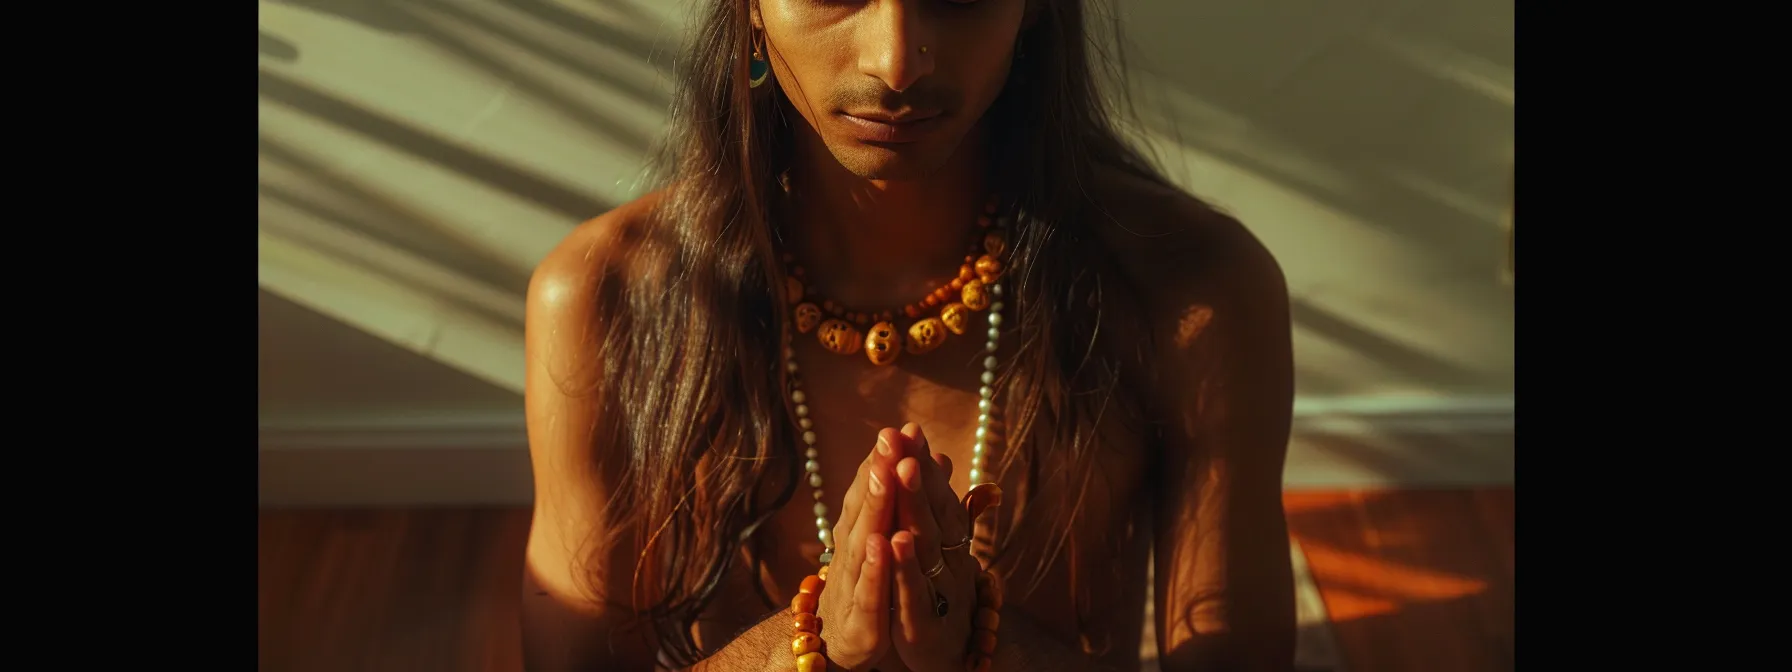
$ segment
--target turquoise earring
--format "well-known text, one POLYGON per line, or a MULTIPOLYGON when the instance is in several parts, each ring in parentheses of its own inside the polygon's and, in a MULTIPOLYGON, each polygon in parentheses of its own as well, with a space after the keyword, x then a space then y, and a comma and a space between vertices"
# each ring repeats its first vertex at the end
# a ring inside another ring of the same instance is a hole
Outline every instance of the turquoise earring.
POLYGON ((755 44, 749 66, 750 86, 757 89, 768 79, 770 72, 769 63, 761 56, 759 45, 755 44))

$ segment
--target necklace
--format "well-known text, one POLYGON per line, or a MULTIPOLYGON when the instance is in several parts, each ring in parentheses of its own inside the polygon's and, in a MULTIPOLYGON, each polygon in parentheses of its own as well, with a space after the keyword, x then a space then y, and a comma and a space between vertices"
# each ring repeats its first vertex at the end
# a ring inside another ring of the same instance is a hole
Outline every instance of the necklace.
POLYGON ((988 469, 990 453, 1005 447, 1004 425, 995 398, 995 386, 1000 363, 997 356, 1003 311, 1002 256, 1007 250, 1007 217, 996 217, 998 199, 992 196, 978 220, 983 256, 968 259, 958 278, 904 309, 904 316, 916 319, 907 330, 908 339, 902 339, 889 311, 875 314, 879 321, 861 338, 854 324, 869 322, 874 314, 848 310, 831 300, 823 300, 823 307, 802 299, 813 295, 799 281, 801 270, 787 254, 786 264, 793 264, 787 298, 797 305, 790 326, 782 331, 787 391, 805 449, 804 469, 812 492, 817 536, 823 547, 819 560, 824 566, 830 563, 835 548, 828 508, 825 503, 818 442, 795 354, 793 331, 806 334, 820 327, 819 340, 826 349, 837 354, 851 354, 861 345, 875 366, 891 364, 907 342, 909 352, 919 354, 936 349, 944 342, 946 330, 961 335, 968 332, 970 314, 987 310, 987 333, 978 405, 979 411, 971 464, 967 476, 971 487, 966 496, 967 504, 980 485, 991 482, 988 469), (948 302, 950 289, 956 289, 963 302, 948 302), (940 306, 940 315, 924 317, 921 311, 940 306), (822 309, 838 317, 821 320, 822 309))
POLYGON ((975 313, 990 310, 991 338, 988 351, 994 353, 994 331, 999 325, 999 282, 1005 274, 1009 244, 1008 217, 998 216, 999 197, 992 194, 978 219, 978 231, 957 276, 917 301, 901 308, 869 311, 856 310, 819 295, 792 254, 782 255, 786 268, 786 299, 792 306, 793 327, 801 334, 814 333, 825 349, 838 355, 851 355, 863 351, 874 366, 892 365, 904 351, 917 356, 940 348, 949 334, 964 335, 970 330, 970 319, 975 313), (903 319, 906 326, 898 324, 898 312, 903 319))

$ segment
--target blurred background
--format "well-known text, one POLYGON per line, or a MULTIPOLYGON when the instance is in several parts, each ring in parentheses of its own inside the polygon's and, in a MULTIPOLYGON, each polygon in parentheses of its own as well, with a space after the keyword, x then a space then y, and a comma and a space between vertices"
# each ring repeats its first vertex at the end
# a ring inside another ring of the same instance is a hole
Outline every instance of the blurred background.
MULTIPOLYGON (((531 269, 574 225, 642 193, 643 158, 660 135, 691 0, 259 0, 258 115, 260 666, 262 670, 516 670, 515 600, 531 490, 522 408, 523 296, 531 269)), ((1291 284, 1298 366, 1297 421, 1286 474, 1289 518, 1303 572, 1303 663, 1332 670, 1511 670, 1513 650, 1514 310, 1509 226, 1514 124, 1514 10, 1512 0, 1127 0, 1118 3, 1140 136, 1186 189, 1237 214, 1279 258, 1291 284)))

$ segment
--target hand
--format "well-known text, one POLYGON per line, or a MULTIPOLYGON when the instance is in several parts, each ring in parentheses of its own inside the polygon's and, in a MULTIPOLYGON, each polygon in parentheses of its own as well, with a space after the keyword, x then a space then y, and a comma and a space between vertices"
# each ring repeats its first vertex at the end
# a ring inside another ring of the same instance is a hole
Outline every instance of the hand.
POLYGON ((889 537, 895 560, 893 568, 897 611, 892 627, 893 647, 904 665, 915 672, 962 671, 976 607, 975 581, 982 567, 965 546, 947 552, 944 548, 968 538, 974 525, 949 483, 952 461, 943 454, 933 454, 920 426, 910 422, 902 429, 903 453, 895 468, 898 484, 895 503, 897 528, 889 537), (936 593, 945 600, 943 617, 936 609, 936 593), (937 568, 939 572, 929 579, 925 572, 937 568))
POLYGON ((906 439, 895 430, 886 427, 878 435, 878 446, 866 456, 843 499, 841 516, 833 530, 835 550, 816 611, 821 623, 821 637, 831 668, 855 672, 869 669, 891 656, 892 585, 891 576, 895 563, 889 536, 896 519, 897 482, 896 463, 897 443, 906 439))

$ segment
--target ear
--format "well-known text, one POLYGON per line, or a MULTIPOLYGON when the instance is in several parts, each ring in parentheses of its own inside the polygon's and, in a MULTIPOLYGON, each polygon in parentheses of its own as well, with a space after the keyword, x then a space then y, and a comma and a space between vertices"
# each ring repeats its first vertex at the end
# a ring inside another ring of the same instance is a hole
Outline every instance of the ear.
POLYGON ((753 29, 763 31, 764 27, 763 21, 758 0, 750 0, 749 7, 750 23, 753 29))

